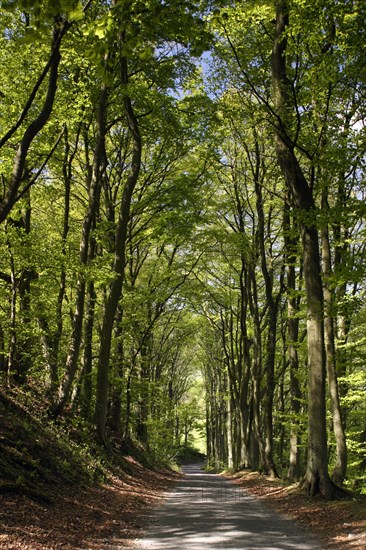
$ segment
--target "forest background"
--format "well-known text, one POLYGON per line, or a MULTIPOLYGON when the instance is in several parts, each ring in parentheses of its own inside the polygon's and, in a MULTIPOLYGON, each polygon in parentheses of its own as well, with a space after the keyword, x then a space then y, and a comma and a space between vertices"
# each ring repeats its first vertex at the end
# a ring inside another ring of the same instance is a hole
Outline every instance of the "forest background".
POLYGON ((366 475, 365 264, 365 5, 360 0, 330 1, 289 0, 229 2, 145 1, 8 0, 1 2, 0 227, 0 368, 4 395, 15 388, 45 402, 45 423, 65 419, 106 446, 117 436, 126 444, 140 445, 158 460, 173 459, 182 445, 188 445, 197 429, 206 433, 208 462, 215 467, 247 467, 301 482, 310 496, 320 493, 329 499, 345 495, 342 486, 364 491, 366 475))

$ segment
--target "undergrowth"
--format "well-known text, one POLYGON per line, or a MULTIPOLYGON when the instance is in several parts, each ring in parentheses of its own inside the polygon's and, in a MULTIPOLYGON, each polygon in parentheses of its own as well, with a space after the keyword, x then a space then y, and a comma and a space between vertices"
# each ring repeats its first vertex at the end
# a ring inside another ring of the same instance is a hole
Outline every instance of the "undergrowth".
POLYGON ((132 441, 123 441, 117 436, 110 437, 111 443, 109 449, 97 444, 94 429, 91 424, 82 419, 70 414, 57 421, 52 421, 47 413, 48 405, 38 394, 38 399, 34 399, 34 387, 28 392, 24 389, 0 390, 0 494, 9 493, 24 494, 33 499, 49 504, 58 487, 73 486, 86 487, 105 480, 110 473, 129 472, 130 465, 125 456, 132 455, 144 466, 151 467, 155 466, 144 449, 139 447, 132 441))

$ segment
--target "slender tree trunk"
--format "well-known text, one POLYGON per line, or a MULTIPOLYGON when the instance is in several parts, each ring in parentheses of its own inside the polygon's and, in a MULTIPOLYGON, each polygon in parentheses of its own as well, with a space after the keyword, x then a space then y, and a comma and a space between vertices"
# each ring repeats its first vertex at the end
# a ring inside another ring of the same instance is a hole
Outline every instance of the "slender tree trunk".
POLYGON ((46 72, 50 71, 46 96, 41 110, 28 126, 24 133, 19 145, 14 162, 13 173, 6 192, 5 197, 0 197, 0 223, 4 221, 18 199, 18 191, 23 178, 29 148, 35 138, 41 131, 49 119, 51 114, 55 98, 57 88, 58 70, 61 58, 60 51, 60 46, 61 40, 69 25, 61 25, 60 19, 56 17, 54 26, 50 59, 46 72))
POLYGON ((51 397, 54 397, 57 390, 59 380, 58 379, 57 356, 55 349, 54 341, 51 335, 48 322, 45 316, 41 314, 38 318, 38 323, 41 334, 40 338, 41 342, 44 366, 47 373, 48 379, 46 383, 47 388, 47 392, 51 397))
POLYGON ((301 394, 298 374, 299 364, 298 352, 297 348, 299 343, 299 320, 297 315, 298 311, 298 301, 296 297, 296 274, 295 267, 297 256, 296 252, 297 244, 297 240, 296 236, 298 232, 297 228, 291 227, 290 210, 289 206, 285 202, 284 207, 284 237, 286 260, 287 296, 287 346, 290 375, 291 414, 289 467, 287 476, 290 482, 300 479, 300 455, 299 451, 300 439, 299 431, 300 425, 299 415, 300 411, 301 394))
POLYGON ((123 313, 121 307, 118 307, 115 331, 115 338, 117 343, 116 347, 116 351, 114 355, 114 381, 113 392, 111 398, 110 423, 112 429, 117 432, 120 432, 122 409, 122 404, 123 380, 125 364, 122 325, 122 319, 123 313))
MULTIPOLYGON (((239 353, 239 357, 235 357, 234 342, 234 331, 232 323, 232 311, 226 317, 221 312, 221 332, 222 344, 225 355, 225 361, 232 391, 232 395, 235 407, 237 423, 235 434, 235 441, 237 450, 236 455, 236 465, 248 466, 249 460, 249 452, 247 444, 247 429, 249 418, 249 411, 247 402, 247 398, 249 382, 249 371, 244 372, 244 365, 243 354, 239 353)), ((242 331, 239 337, 242 338, 242 331)))
POLYGON ((126 386, 126 402, 124 422, 123 433, 123 438, 126 440, 130 439, 131 435, 131 417, 132 409, 131 411, 132 405, 132 380, 135 367, 134 362, 129 369, 126 386))
POLYGON ((108 93, 106 85, 102 84, 99 96, 97 112, 97 131, 93 163, 93 172, 89 190, 89 201, 87 210, 83 221, 82 232, 79 255, 79 261, 82 268, 79 273, 76 288, 76 300, 74 314, 72 322, 72 331, 66 363, 66 367, 64 376, 59 388, 57 397, 51 407, 52 414, 56 417, 62 413, 70 395, 77 368, 82 335, 86 285, 85 276, 83 268, 87 264, 89 256, 89 238, 99 204, 100 188, 101 175, 105 161, 105 119, 108 93))
POLYGON ((240 311, 239 325, 240 329, 238 337, 239 341, 238 372, 238 376, 240 395, 239 393, 241 415, 242 419, 241 424, 242 438, 241 436, 243 452, 242 452, 241 463, 246 467, 250 467, 249 431, 250 409, 248 401, 249 387, 251 376, 250 341, 248 335, 247 319, 248 311, 248 290, 246 285, 247 275, 246 261, 242 253, 241 258, 240 287, 240 300, 239 313, 240 311))
MULTIPOLYGON (((142 145, 138 122, 129 96, 124 96, 124 109, 128 127, 132 141, 132 156, 130 173, 124 187, 115 236, 115 256, 113 269, 115 276, 110 288, 103 317, 98 364, 95 419, 98 437, 105 443, 105 433, 107 413, 109 377, 109 365, 112 333, 115 314, 122 291, 125 267, 125 254, 128 224, 129 220, 132 195, 139 176, 141 163, 142 145)), ((128 76, 127 59, 122 57, 121 66, 122 81, 124 85, 128 85, 128 76)))
POLYGON ((254 269, 251 268, 248 279, 248 284, 250 287, 249 299, 250 308, 253 320, 253 354, 252 377, 252 407, 253 423, 254 429, 252 435, 251 450, 252 448, 251 465, 252 469, 259 470, 263 470, 265 462, 264 449, 261 424, 261 400, 262 354, 262 342, 260 318, 258 308, 258 303, 257 286, 254 269))
POLYGON ((88 283, 87 295, 86 314, 84 330, 84 344, 83 367, 83 381, 82 404, 82 409, 84 417, 90 420, 92 415, 91 406, 93 394, 93 382, 92 378, 93 366, 93 336, 95 312, 96 294, 93 280, 88 283))
POLYGON ((274 367, 276 340, 277 315, 275 315, 273 311, 270 314, 267 341, 266 368, 266 383, 265 406, 264 418, 265 424, 265 445, 264 449, 265 463, 265 473, 273 478, 278 477, 278 475, 274 461, 273 450, 273 404, 275 384, 274 377, 274 367))
MULTIPOLYGON (((41 338, 44 362, 49 375, 49 385, 48 392, 51 398, 54 399, 59 385, 59 349, 63 331, 63 308, 66 286, 66 267, 62 261, 55 316, 56 322, 56 329, 51 331, 46 313, 41 312, 38 318, 38 323, 41 330, 41 338)), ((73 152, 70 153, 69 133, 67 125, 65 125, 64 132, 65 147, 63 165, 62 165, 64 188, 64 201, 63 224, 61 247, 63 259, 66 259, 67 250, 66 249, 67 238, 69 233, 70 201, 72 174, 72 165, 77 149, 81 125, 77 133, 76 141, 73 152)), ((90 185, 91 175, 88 179, 88 186, 90 185)), ((89 149, 85 144, 86 150, 89 149)))
MULTIPOLYGON (((2 324, 0 324, 0 377, 7 372, 7 364, 5 350, 5 337, 4 330, 2 324)), ((2 379, 1 377, 0 380, 2 379)))
MULTIPOLYGON (((286 404, 285 387, 285 375, 287 367, 287 359, 285 354, 283 354, 282 361, 282 372, 280 378, 278 382, 278 401, 277 410, 283 419, 286 413, 286 409, 285 402, 286 404)), ((284 456, 286 432, 286 428, 284 423, 281 423, 279 427, 279 449, 278 453, 279 457, 278 460, 282 467, 285 463, 284 456)), ((284 330, 282 333, 283 349, 285 349, 286 334, 284 330)))
POLYGON ((150 336, 148 335, 145 340, 145 341, 141 346, 141 353, 140 351, 141 361, 139 379, 139 389, 137 426, 136 430, 138 439, 145 448, 148 448, 148 434, 147 423, 148 419, 150 394, 149 388, 150 354, 149 344, 150 336))
MULTIPOLYGON (((247 259, 243 251, 240 258, 241 265, 239 282, 240 294, 238 305, 239 326, 234 328, 234 324, 232 318, 230 321, 230 330, 229 330, 231 342, 231 362, 228 356, 229 363, 233 365, 231 374, 234 392, 233 394, 237 409, 237 416, 239 420, 239 429, 237 435, 240 448, 240 455, 237 456, 238 463, 245 467, 250 467, 250 450, 249 446, 250 438, 249 428, 250 422, 250 409, 248 401, 249 388, 251 373, 250 346, 248 335, 247 319, 248 309, 248 289, 246 284, 247 276, 247 259)), ((245 226, 245 211, 240 191, 240 187, 235 177, 233 184, 237 215, 236 218, 237 231, 245 238, 247 230, 245 226)))
POLYGON ((232 436, 233 420, 233 401, 232 396, 230 379, 227 373, 227 397, 228 401, 227 406, 227 421, 226 425, 227 441, 227 457, 228 455, 227 463, 229 469, 233 469, 234 465, 233 440, 232 436))
POLYGON ((9 342, 8 350, 7 367, 8 367, 6 379, 6 384, 9 385, 11 378, 16 367, 15 362, 16 355, 17 337, 16 323, 17 315, 17 310, 16 306, 17 302, 17 282, 15 272, 14 260, 13 255, 11 250, 9 250, 10 254, 11 289, 10 300, 10 319, 9 342))
MULTIPOLYGON (((338 344, 336 351, 336 360, 337 378, 343 377, 347 374, 348 354, 346 346, 348 339, 351 323, 351 316, 349 310, 349 305, 345 299, 347 295, 347 282, 343 281, 342 283, 338 284, 335 290, 337 308, 336 327, 336 335, 338 344)), ((333 224, 333 234, 335 243, 334 250, 334 271, 337 272, 347 269, 347 260, 350 254, 349 231, 341 226, 339 222, 333 224)), ((347 197, 345 191, 345 185, 346 175, 342 173, 339 177, 339 183, 337 193, 337 199, 336 208, 340 211, 346 207, 347 203, 347 197)), ((343 398, 348 392, 347 382, 342 382, 339 386, 339 394, 343 398)), ((343 408, 343 416, 344 428, 346 427, 347 413, 347 409, 343 408)))
POLYGON ((206 400, 205 404, 206 414, 206 423, 205 421, 206 429, 206 453, 208 460, 208 464, 211 465, 212 463, 212 456, 213 452, 212 445, 212 437, 211 414, 211 400, 210 385, 207 379, 207 371, 206 374, 206 400))
MULTIPOLYGON (((19 298, 18 303, 18 317, 17 340, 14 361, 14 380, 18 383, 23 385, 26 380, 26 376, 32 365, 32 338, 31 321, 32 321, 30 308, 31 306, 30 298, 31 286, 31 281, 36 278, 36 274, 31 268, 23 269, 18 279, 18 294, 19 298)), ((29 238, 31 230, 31 209, 29 191, 26 195, 26 204, 19 222, 21 230, 19 237, 22 242, 25 234, 29 238)))
POLYGON ((258 218, 258 222, 257 239, 259 243, 261 266, 263 276, 265 284, 266 299, 268 306, 268 327, 266 353, 265 367, 266 377, 266 387, 264 404, 265 408, 264 413, 265 438, 264 455, 265 460, 264 467, 267 475, 274 477, 278 477, 273 455, 273 401, 275 385, 274 380, 277 325, 277 303, 273 295, 273 274, 268 268, 265 247, 265 221, 263 203, 262 189, 259 181, 260 161, 260 154, 258 142, 256 144, 256 166, 254 178, 256 197, 256 206, 258 218))
MULTIPOLYGON (((336 462, 332 474, 332 478, 337 484, 342 484, 346 476, 347 462, 347 453, 346 438, 342 420, 337 378, 335 341, 333 311, 333 304, 332 293, 330 289, 330 279, 332 274, 331 261, 331 255, 328 226, 325 222, 322 231, 322 252, 324 283, 324 309, 325 311, 324 320, 326 358, 326 363, 328 378, 328 382, 331 405, 333 428, 336 441, 336 462)), ((330 209, 327 200, 327 190, 323 190, 322 199, 322 207, 323 211, 330 209)))

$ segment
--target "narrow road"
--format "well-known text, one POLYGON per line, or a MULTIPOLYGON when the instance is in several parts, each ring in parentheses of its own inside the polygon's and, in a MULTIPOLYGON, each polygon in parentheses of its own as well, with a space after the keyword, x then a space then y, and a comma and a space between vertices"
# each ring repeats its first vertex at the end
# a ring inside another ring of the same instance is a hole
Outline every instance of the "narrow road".
POLYGON ((232 482, 218 475, 206 473, 200 469, 199 464, 183 467, 184 476, 165 502, 151 519, 144 537, 138 544, 138 550, 201 550, 206 549, 265 550, 323 550, 321 544, 300 528, 292 521, 275 513, 264 506, 262 502, 249 495, 232 482))

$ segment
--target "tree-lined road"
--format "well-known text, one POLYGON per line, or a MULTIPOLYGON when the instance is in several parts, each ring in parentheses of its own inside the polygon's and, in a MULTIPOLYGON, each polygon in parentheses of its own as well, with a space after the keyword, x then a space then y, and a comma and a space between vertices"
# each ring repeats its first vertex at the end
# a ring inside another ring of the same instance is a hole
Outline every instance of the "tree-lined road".
POLYGON ((191 465, 183 468, 185 475, 164 504, 158 509, 138 546, 139 550, 201 550, 205 548, 220 548, 260 550, 322 550, 321 544, 306 532, 301 530, 294 522, 269 510, 258 500, 246 493, 232 482, 218 475, 206 473, 197 465, 191 465))

